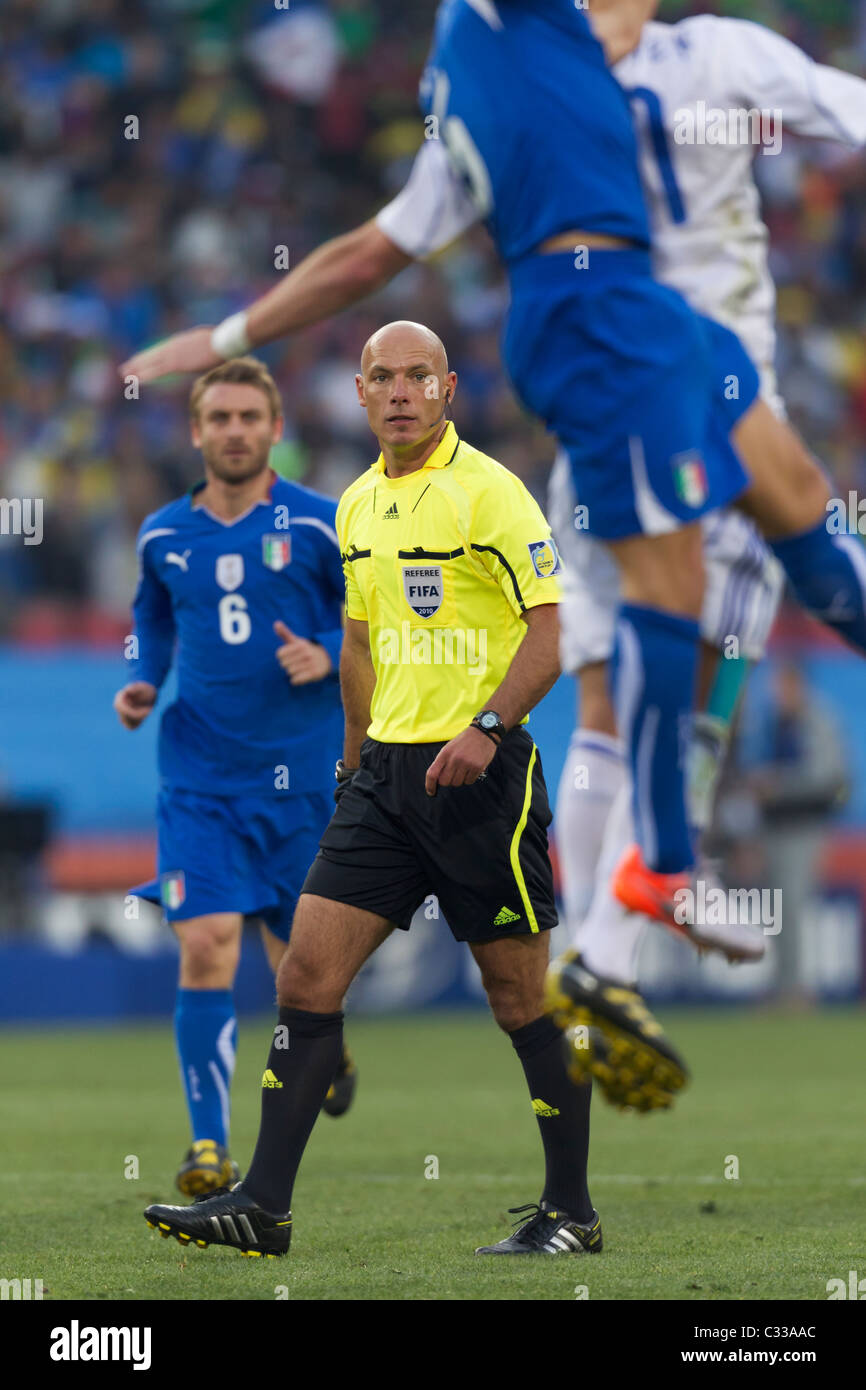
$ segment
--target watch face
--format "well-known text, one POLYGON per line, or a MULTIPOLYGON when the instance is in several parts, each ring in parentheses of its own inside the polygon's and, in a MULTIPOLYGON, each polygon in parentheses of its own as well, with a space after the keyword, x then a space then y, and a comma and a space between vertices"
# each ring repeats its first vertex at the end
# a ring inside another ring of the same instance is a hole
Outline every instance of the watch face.
POLYGON ((492 729, 496 727, 499 722, 498 716, 493 712, 488 711, 481 715, 479 723, 486 729, 492 729))

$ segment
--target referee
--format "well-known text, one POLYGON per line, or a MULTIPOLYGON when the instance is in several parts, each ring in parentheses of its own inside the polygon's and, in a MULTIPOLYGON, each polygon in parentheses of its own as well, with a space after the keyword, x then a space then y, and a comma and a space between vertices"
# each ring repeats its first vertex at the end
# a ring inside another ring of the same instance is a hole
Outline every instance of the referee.
POLYGON ((336 522, 344 564, 347 618, 340 670, 345 717, 344 757, 337 766, 337 807, 305 881, 277 979, 279 1019, 263 1079, 261 1128, 249 1173, 241 1184, 189 1207, 150 1206, 144 1215, 165 1234, 262 1254, 285 1254, 291 1239, 291 1193, 301 1157, 341 1055, 344 995, 363 964, 396 927, 405 931, 426 895, 435 893, 455 938, 467 942, 479 966, 494 1018, 509 1036, 523 1067, 545 1154, 545 1189, 512 1234, 478 1254, 601 1251, 601 1229, 586 1184, 590 1088, 569 1082, 562 1035, 542 1009, 549 929, 557 923, 546 831, 551 818, 538 751, 525 727, 526 716, 558 678, 558 558, 545 518, 521 482, 504 467, 460 440, 446 413, 458 382, 439 339, 423 325, 400 321, 378 330, 364 347, 356 391, 382 450, 376 462, 342 495, 336 522))

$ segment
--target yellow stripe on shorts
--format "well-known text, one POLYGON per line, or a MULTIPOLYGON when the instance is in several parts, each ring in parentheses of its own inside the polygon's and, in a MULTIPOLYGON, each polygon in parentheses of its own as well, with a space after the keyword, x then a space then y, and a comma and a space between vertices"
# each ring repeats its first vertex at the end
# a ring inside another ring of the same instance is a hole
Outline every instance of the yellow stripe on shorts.
POLYGON ((534 743, 527 770, 525 792, 521 814, 513 834, 510 849, 510 860, 513 872, 532 932, 537 933, 539 929, 536 916, 530 900, 524 875, 519 862, 519 850, 520 840, 528 817, 532 795, 532 776, 537 754, 537 748, 534 743))

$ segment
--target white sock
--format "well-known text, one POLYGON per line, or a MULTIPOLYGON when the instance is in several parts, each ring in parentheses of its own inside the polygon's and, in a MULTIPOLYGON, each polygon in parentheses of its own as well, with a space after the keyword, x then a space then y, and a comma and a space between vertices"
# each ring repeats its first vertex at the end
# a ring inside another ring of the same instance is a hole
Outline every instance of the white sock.
POLYGON ((698 842, 712 822, 718 784, 730 741, 731 728, 726 721, 703 712, 697 712, 694 717, 687 766, 687 793, 690 822, 698 842))
MULTIPOLYGON (((630 778, 626 778, 609 812, 598 862, 595 889, 588 909, 581 924, 573 932, 572 941, 593 971, 623 983, 633 984, 637 977, 637 963, 640 945, 649 922, 645 917, 628 911, 610 892, 612 874, 623 852, 635 839, 633 820, 630 778)), ((711 819, 717 784, 727 745, 727 726, 707 716, 698 716, 690 754, 687 785, 693 826, 702 833, 711 819)))
POLYGON ((588 966, 595 972, 631 986, 636 980, 638 950, 648 923, 644 916, 628 911, 611 893, 610 884, 613 871, 624 850, 634 842, 631 778, 625 778, 608 815, 597 869, 595 887, 589 910, 583 922, 572 938, 574 946, 580 950, 588 966))
POLYGON ((576 932, 587 912, 595 890, 596 876, 608 814, 620 789, 628 780, 623 742, 616 737, 579 728, 573 733, 557 792, 555 815, 556 836, 564 905, 564 916, 571 936, 576 932))

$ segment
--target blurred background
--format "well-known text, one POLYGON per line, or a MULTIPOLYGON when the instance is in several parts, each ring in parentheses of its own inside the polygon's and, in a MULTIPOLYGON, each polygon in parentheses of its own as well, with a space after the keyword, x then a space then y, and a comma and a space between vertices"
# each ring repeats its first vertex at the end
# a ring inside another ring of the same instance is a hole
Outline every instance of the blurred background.
MULTIPOLYGON (((119 729, 110 700, 125 678, 122 648, 135 581, 135 536, 144 515, 187 488, 199 473, 186 428, 187 383, 145 389, 139 401, 124 400, 115 365, 132 351, 175 329, 219 320, 250 302, 318 243, 367 219, 403 184, 423 132, 414 99, 435 8, 432 0, 274 4, 245 0, 5 0, 0 18, 0 494, 44 501, 42 545, 0 533, 0 1020, 170 1013, 176 952, 157 912, 126 897, 126 886, 152 876, 156 721, 132 736, 119 729)), ((648 994, 666 999, 852 1000, 866 990, 866 666, 788 605, 778 620, 769 661, 755 674, 719 809, 714 845, 738 885, 784 884, 787 928, 761 965, 731 969, 653 933, 643 963, 648 994)), ((388 318, 410 316, 437 330, 461 379, 454 414, 458 430, 520 475, 543 504, 552 443, 516 406, 500 367, 498 340, 506 299, 504 278, 482 229, 429 264, 412 268, 363 307, 261 352, 282 390, 288 425, 273 462, 282 473, 336 496, 374 457, 365 417, 356 404, 353 379, 361 344, 388 318)), ((779 372, 793 421, 832 472, 838 497, 866 493, 866 159, 787 136, 780 156, 757 159, 779 293, 779 372)), ((409 937, 397 934, 355 987, 355 1007, 377 1009, 480 1000, 475 968, 441 923, 421 919, 409 937)), ((822 60, 866 75, 866 0, 723 0, 662 4, 662 19, 705 10, 763 20, 822 60)), ((574 685, 563 677, 531 721, 553 796, 574 719, 574 685)), ((240 1011, 267 1007, 273 990, 256 942, 250 940, 236 992, 240 1011)))

